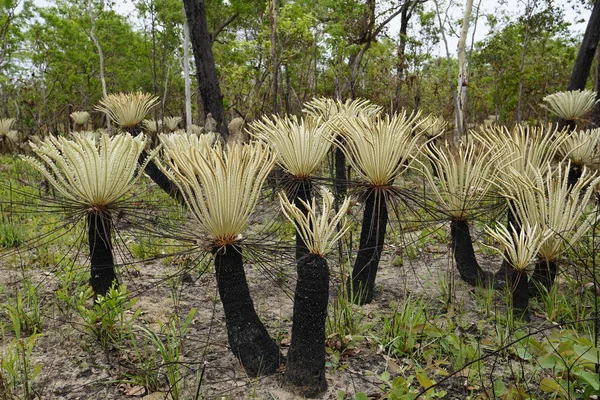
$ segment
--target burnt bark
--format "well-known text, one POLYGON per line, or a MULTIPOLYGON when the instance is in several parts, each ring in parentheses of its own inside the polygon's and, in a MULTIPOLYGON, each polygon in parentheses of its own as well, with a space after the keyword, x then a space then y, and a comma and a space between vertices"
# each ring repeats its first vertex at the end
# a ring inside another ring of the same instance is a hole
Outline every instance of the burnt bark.
POLYGON ((113 284, 118 284, 114 266, 114 261, 112 248, 111 227, 111 214, 107 211, 94 210, 90 212, 87 217, 88 227, 88 237, 91 271, 90 284, 96 297, 99 295, 105 296, 113 284))
POLYGON ((327 262, 321 255, 310 254, 297 262, 298 275, 294 298, 292 330, 292 337, 287 359, 285 382, 292 386, 304 397, 313 397, 327 390, 327 383, 325 375, 325 324, 329 293, 329 271, 327 262))
POLYGON ((226 143, 228 134, 226 119, 223 104, 223 97, 220 90, 214 58, 212 51, 212 36, 208 28, 205 10, 205 0, 183 0, 184 7, 189 30, 196 67, 196 73, 199 95, 202 98, 205 114, 211 113, 217 124, 217 129, 226 143))
POLYGON ((385 196, 383 191, 376 188, 370 188, 367 195, 363 217, 359 247, 356 259, 353 268, 352 275, 348 284, 348 293, 352 294, 351 299, 358 304, 369 304, 373 299, 376 276, 384 242, 388 218, 387 206, 385 196))
POLYGON ((554 283, 557 272, 557 263, 553 260, 548 260, 538 259, 535 265, 533 274, 529 282, 529 287, 530 297, 541 295, 543 291, 550 291, 554 283))
POLYGON ((529 296, 528 277, 526 271, 519 271, 513 268, 509 273, 509 277, 508 282, 511 294, 513 313, 514 318, 529 322, 529 296))
POLYGON ((241 248, 230 244, 222 247, 217 247, 213 249, 216 277, 219 293, 224 309, 229 344, 232 352, 240 361, 248 375, 253 377, 261 375, 266 375, 275 373, 284 359, 277 345, 270 336, 255 311, 248 287, 244 270, 241 248))
POLYGON ((488 280, 486 273, 480 267, 476 258, 473 246, 469 228, 467 221, 463 220, 451 220, 451 231, 452 247, 457 268, 462 280, 473 286, 481 285, 485 284, 488 280))
MULTIPOLYGON (((312 199, 312 182, 308 179, 298 179, 294 181, 292 188, 291 198, 294 205, 306 215, 308 211, 301 201, 301 200, 309 204, 312 199)), ((296 262, 307 256, 309 253, 308 247, 300 235, 296 232, 296 262)))

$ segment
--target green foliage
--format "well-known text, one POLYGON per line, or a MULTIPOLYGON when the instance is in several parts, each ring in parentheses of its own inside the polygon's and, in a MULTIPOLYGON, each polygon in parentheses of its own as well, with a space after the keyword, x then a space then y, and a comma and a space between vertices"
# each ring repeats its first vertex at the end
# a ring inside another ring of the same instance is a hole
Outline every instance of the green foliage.
POLYGON ((25 233, 23 228, 21 224, 19 224, 8 222, 2 219, 0 222, 0 248, 19 247, 25 240, 25 233))
MULTIPOLYGON (((42 330, 43 326, 43 317, 40 294, 38 286, 32 283, 28 277, 22 280, 22 287, 16 289, 14 297, 9 295, 6 303, 1 305, 4 310, 5 315, 10 319, 13 333, 18 340, 23 336, 32 335, 42 330)), ((3 287, 1 291, 7 291, 3 287)))
POLYGON ((6 385, 5 389, 6 393, 1 393, 6 398, 13 398, 33 399, 34 394, 32 386, 36 378, 40 373, 42 369, 42 364, 33 362, 32 355, 36 340, 42 335, 35 332, 26 338, 15 337, 1 353, 0 370, 0 379, 4 378, 5 382, 0 382, 6 385))
POLYGON ((121 343, 127 336, 140 314, 140 310, 132 310, 137 300, 134 298, 130 298, 128 294, 126 285, 120 285, 119 287, 113 286, 108 292, 106 296, 98 295, 91 309, 85 304, 91 293, 91 289, 79 293, 79 300, 78 311, 84 322, 84 327, 92 336, 96 338, 103 347, 121 343))

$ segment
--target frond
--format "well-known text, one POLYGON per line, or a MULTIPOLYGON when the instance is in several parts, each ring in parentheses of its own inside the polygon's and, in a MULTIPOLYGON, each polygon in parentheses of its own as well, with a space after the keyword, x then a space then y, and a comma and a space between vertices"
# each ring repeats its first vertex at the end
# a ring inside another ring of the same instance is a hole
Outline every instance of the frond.
POLYGON ((472 141, 465 144, 461 144, 456 150, 447 143, 439 147, 433 144, 424 147, 423 151, 433 164, 438 176, 435 176, 430 168, 419 161, 420 166, 419 170, 423 173, 433 194, 442 208, 442 212, 454 219, 461 220, 468 219, 468 214, 481 207, 486 200, 490 191, 496 188, 494 182, 498 173, 496 166, 504 155, 487 148, 481 152, 476 151, 476 146, 472 141))
POLYGON ((135 126, 140 123, 152 108, 158 104, 159 98, 148 93, 136 92, 134 93, 126 93, 110 94, 98 102, 101 103, 94 108, 105 113, 122 128, 130 128, 135 126))
POLYGON ((169 131, 172 132, 178 129, 178 125, 182 120, 182 118, 177 116, 178 117, 165 117, 164 119, 164 123, 169 131))
POLYGON ((421 129, 426 137, 436 137, 441 135, 444 133, 448 123, 441 117, 433 115, 429 115, 421 120, 419 129, 421 129))
POLYGON ((498 248, 491 246, 487 246, 499 253, 518 271, 524 271, 527 266, 534 260, 544 242, 552 233, 550 230, 545 230, 538 227, 527 224, 522 225, 519 233, 511 223, 510 229, 503 225, 496 225, 494 229, 486 228, 487 233, 501 244, 502 248, 498 248))
POLYGON ((264 141, 275 149, 278 155, 277 161, 283 169, 287 171, 298 179, 304 179, 312 176, 325 158, 331 147, 333 142, 334 133, 319 119, 309 122, 302 119, 274 116, 270 118, 265 117, 261 120, 253 122, 250 126, 253 135, 257 138, 264 141))
POLYGON ((320 191, 322 200, 319 214, 316 199, 313 198, 310 204, 302 200, 299 200, 306 209, 306 215, 290 201, 284 193, 279 193, 280 204, 284 214, 291 222, 297 222, 297 232, 301 237, 311 253, 325 256, 335 244, 348 230, 350 226, 344 218, 348 210, 350 204, 350 200, 347 196, 340 206, 337 213, 334 212, 334 198, 330 191, 322 187, 320 191))
POLYGON ((345 139, 345 143, 338 141, 338 145, 345 152, 349 162, 361 178, 365 180, 372 186, 386 186, 392 183, 394 179, 407 169, 422 145, 421 133, 412 134, 413 130, 418 127, 418 114, 407 115, 405 110, 402 114, 396 114, 392 117, 387 116, 371 119, 363 115, 350 118, 337 118, 333 124, 338 132, 345 139))
POLYGON ((87 111, 76 111, 72 113, 71 112, 70 116, 73 121, 78 125, 85 125, 89 121, 90 115, 87 111))
MULTIPOLYGON (((143 170, 146 165, 138 166, 138 159, 145 145, 145 140, 143 136, 133 137, 128 134, 121 134, 111 137, 103 133, 97 141, 93 135, 86 134, 82 135, 73 134, 73 140, 62 137, 49 137, 39 144, 30 143, 38 158, 22 157, 30 164, 40 172, 64 198, 83 207, 106 208, 111 207, 123 196, 129 192, 131 188, 140 176, 139 170, 143 170)), ((146 162, 155 154, 149 156, 146 162)))
POLYGON ((223 148, 219 141, 214 147, 206 141, 195 135, 177 135, 171 134, 160 137, 165 149, 159 166, 163 171, 179 188, 196 225, 203 231, 211 235, 216 245, 223 245, 237 241, 249 223, 249 219, 257 204, 262 186, 275 162, 275 155, 267 145, 259 142, 253 142, 245 145, 234 143, 223 148))
POLYGON ((12 126, 15 121, 15 118, 4 118, 0 119, 0 135, 5 135, 10 131, 12 126))
POLYGON ((600 177, 584 168, 580 179, 570 188, 568 178, 570 163, 565 165, 561 164, 554 170, 544 172, 540 170, 531 178, 515 175, 506 178, 510 183, 514 209, 519 220, 538 227, 543 230, 548 230, 554 234, 549 236, 540 248, 539 253, 540 257, 546 260, 556 260, 562 253, 567 243, 572 245, 583 236, 592 225, 595 215, 587 212, 588 204, 594 193, 594 188, 600 181, 600 177))
POLYGON ((161 121, 153 120, 143 120, 142 123, 144 129, 151 133, 156 133, 162 131, 162 123, 161 121))
POLYGON ((564 91, 551 94, 543 98, 543 101, 547 103, 547 106, 543 105, 541 106, 565 120, 575 120, 581 118, 593 108, 596 103, 596 92, 589 90, 575 90, 573 91, 564 91))
POLYGON ((564 158, 568 158, 573 164, 580 165, 589 165, 598 160, 598 153, 600 146, 600 128, 595 129, 576 131, 570 133, 558 149, 558 153, 564 158))
POLYGON ((383 109, 383 107, 376 105, 365 99, 357 99, 351 100, 349 99, 344 102, 340 100, 336 100, 329 98, 321 97, 319 98, 314 98, 310 101, 304 104, 303 113, 313 118, 320 118, 327 121, 337 115, 344 115, 348 117, 356 117, 360 115, 363 115, 370 118, 380 114, 383 109))

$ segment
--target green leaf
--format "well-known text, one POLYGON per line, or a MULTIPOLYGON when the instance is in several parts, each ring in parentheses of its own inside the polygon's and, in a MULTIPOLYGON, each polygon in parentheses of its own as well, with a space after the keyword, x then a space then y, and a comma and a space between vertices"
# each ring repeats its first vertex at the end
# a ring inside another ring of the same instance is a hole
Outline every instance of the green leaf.
POLYGON ((360 393, 356 393, 355 398, 355 400, 368 400, 368 396, 364 393, 362 392, 358 392, 360 393))
POLYGON ((579 377, 581 382, 582 381, 584 382, 588 385, 592 386, 594 390, 599 390, 600 388, 600 379, 599 375, 593 372, 585 371, 579 371, 574 373, 575 376, 579 377))
POLYGON ((568 393, 566 391, 556 380, 552 378, 546 377, 540 382, 540 390, 541 390, 546 393, 557 393, 565 397, 568 397, 568 393))

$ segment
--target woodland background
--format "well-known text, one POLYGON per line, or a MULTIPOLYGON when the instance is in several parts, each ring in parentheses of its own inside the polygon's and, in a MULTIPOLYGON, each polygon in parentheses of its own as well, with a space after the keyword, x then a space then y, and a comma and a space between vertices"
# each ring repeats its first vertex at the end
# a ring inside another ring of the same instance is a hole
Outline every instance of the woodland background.
MULTIPOLYGON (((210 0, 205 2, 208 26, 227 120, 240 116, 248 120, 270 113, 299 113, 303 103, 317 96, 345 99, 363 97, 383 106, 389 112, 404 108, 417 109, 453 120, 453 93, 456 89, 458 65, 455 47, 465 4, 451 0, 210 0)), ((25 135, 53 133, 68 130, 70 112, 80 110, 91 111, 103 95, 100 73, 103 69, 107 92, 143 91, 160 95, 161 103, 154 117, 185 114, 184 65, 188 62, 192 84, 193 122, 204 126, 205 112, 197 93, 193 57, 184 55, 184 14, 182 1, 174 0, 135 0, 125 8, 133 11, 127 16, 122 15, 123 7, 115 2, 92 0, 52 0, 47 2, 24 0, 0 0, 0 116, 17 118, 16 128, 25 135), (103 56, 103 68, 100 63, 99 50, 103 56)), ((583 32, 574 32, 564 10, 579 9, 581 19, 587 21, 592 5, 581 1, 522 0, 499 3, 494 14, 485 14, 481 0, 474 0, 466 46, 467 65, 465 119, 468 125, 492 118, 505 125, 519 122, 533 124, 547 118, 546 111, 539 105, 546 94, 566 89, 583 32)), ((593 70, 587 86, 597 86, 597 73, 593 70)), ((93 113, 95 128, 102 125, 102 114, 93 113)))

